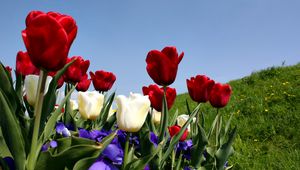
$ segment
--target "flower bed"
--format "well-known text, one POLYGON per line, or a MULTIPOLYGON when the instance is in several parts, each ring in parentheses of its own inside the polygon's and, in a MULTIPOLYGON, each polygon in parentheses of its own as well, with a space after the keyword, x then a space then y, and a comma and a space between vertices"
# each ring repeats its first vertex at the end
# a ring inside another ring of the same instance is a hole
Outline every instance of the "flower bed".
POLYGON ((16 60, 15 78, 13 82, 11 70, 1 64, 0 75, 2 82, 0 86, 0 103, 1 107, 0 122, 3 137, 10 153, 9 157, 1 158, 1 169, 18 169, 22 170, 45 169, 139 169, 222 169, 229 168, 226 161, 233 152, 232 145, 236 132, 236 128, 230 130, 230 120, 223 126, 220 109, 226 106, 230 98, 232 88, 227 84, 216 83, 205 75, 198 75, 187 80, 187 88, 192 99, 199 104, 193 109, 186 102, 188 115, 182 115, 168 112, 176 99, 176 89, 171 87, 176 78, 178 67, 184 56, 183 52, 178 54, 176 47, 169 46, 160 50, 151 50, 146 57, 146 69, 155 84, 142 87, 143 94, 135 93, 130 93, 129 96, 121 95, 115 96, 114 92, 108 96, 108 92, 116 81, 116 77, 113 73, 102 70, 90 72, 90 79, 87 73, 90 62, 79 55, 68 58, 68 53, 77 33, 77 26, 75 20, 70 16, 52 12, 31 11, 26 18, 26 28, 21 32, 27 52, 18 52, 16 60), (217 110, 216 118, 207 132, 205 132, 204 123, 205 116, 201 111, 201 104, 208 102, 217 110), (57 93, 62 87, 65 82, 65 96, 61 103, 56 103, 57 93), (75 89, 79 92, 77 100, 70 100, 70 96, 75 89), (87 91, 92 81, 95 91, 87 91))

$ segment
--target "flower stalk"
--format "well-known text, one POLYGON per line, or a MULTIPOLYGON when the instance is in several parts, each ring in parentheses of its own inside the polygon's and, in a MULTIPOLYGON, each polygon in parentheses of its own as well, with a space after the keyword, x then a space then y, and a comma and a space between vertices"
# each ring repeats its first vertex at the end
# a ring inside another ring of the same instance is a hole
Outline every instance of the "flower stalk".
POLYGON ((27 169, 30 170, 34 170, 35 166, 37 160, 41 145, 38 144, 39 132, 40 123, 42 107, 43 107, 44 96, 45 86, 47 76, 47 72, 41 69, 38 84, 38 91, 37 91, 35 107, 34 112, 34 123, 32 139, 31 143, 31 147, 27 162, 27 169))
POLYGON ((123 162, 122 169, 125 170, 125 168, 128 162, 128 158, 129 154, 128 155, 129 147, 129 143, 130 133, 127 133, 126 135, 126 139, 124 151, 124 158, 123 162))

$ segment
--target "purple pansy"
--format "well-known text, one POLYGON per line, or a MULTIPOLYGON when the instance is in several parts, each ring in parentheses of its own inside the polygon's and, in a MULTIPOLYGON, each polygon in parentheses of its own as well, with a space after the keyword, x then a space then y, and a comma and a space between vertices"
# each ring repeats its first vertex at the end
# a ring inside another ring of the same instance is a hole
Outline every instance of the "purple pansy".
POLYGON ((51 149, 52 148, 56 148, 57 146, 57 142, 54 140, 50 140, 52 141, 48 142, 41 147, 41 152, 44 152, 48 150, 50 146, 51 149))
POLYGON ((102 153, 101 156, 105 157, 112 161, 113 162, 118 165, 121 165, 123 161, 124 153, 122 148, 116 144, 109 144, 102 153))
POLYGON ((85 138, 97 141, 97 142, 101 142, 103 138, 109 135, 112 131, 100 130, 93 130, 89 131, 85 129, 82 128, 78 130, 79 136, 79 137, 84 138, 85 138))
MULTIPOLYGON (((130 133, 129 141, 130 145, 136 146, 135 147, 135 149, 139 149, 140 147, 140 142, 138 136, 134 134, 130 133)), ((126 138, 128 133, 126 133, 126 132, 122 130, 118 130, 117 134, 118 140, 119 143, 123 145, 124 144, 126 143, 126 138)))
POLYGON ((180 142, 182 141, 180 141, 176 146, 176 153, 178 156, 181 152, 182 153, 184 158, 188 160, 192 159, 191 158, 191 149, 193 145, 192 140, 190 139, 188 140, 180 142))
POLYGON ((155 147, 159 146, 158 145, 158 137, 154 132, 150 132, 150 141, 153 145, 154 144, 155 147))
POLYGON ((150 166, 147 164, 144 168, 144 170, 150 170, 150 166))
POLYGON ((93 163, 91 167, 87 170, 118 170, 118 168, 110 162, 104 159, 101 159, 93 163))
POLYGON ((72 135, 71 134, 70 132, 62 122, 57 122, 56 127, 56 132, 64 137, 68 137, 72 135))
POLYGON ((3 159, 8 167, 9 167, 10 170, 15 170, 16 169, 13 158, 9 157, 4 157, 3 159))

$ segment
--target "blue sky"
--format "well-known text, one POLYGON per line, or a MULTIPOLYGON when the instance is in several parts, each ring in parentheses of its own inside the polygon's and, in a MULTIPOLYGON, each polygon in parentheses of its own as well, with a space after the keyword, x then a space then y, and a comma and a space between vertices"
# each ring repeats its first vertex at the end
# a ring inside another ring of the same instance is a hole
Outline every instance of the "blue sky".
POLYGON ((186 79, 197 74, 204 74, 219 82, 225 82, 243 77, 261 69, 272 66, 280 66, 284 60, 288 66, 300 62, 300 0, 217 0, 213 1, 201 0, 180 1, 176 0, 157 0, 145 1, 139 0, 81 1, 77 0, 67 1, 50 0, 46 1, 18 1, 12 0, 6 2, 2 1, 0 8, 0 20, 1 24, 0 31, 0 61, 6 65, 15 66, 15 56, 19 50, 26 51, 21 36, 21 32, 25 27, 25 18, 30 10, 54 11, 73 16, 78 26, 78 33, 69 53, 70 56, 79 55, 91 61, 90 71, 103 70, 114 72, 118 78, 113 88, 120 94, 127 94, 131 91, 136 92, 141 92, 141 87, 153 83, 146 71, 145 59, 148 52, 153 49, 161 49, 166 46, 176 46, 179 52, 184 51, 185 55, 179 67, 176 81, 171 86, 176 88, 178 93, 187 92, 186 79))

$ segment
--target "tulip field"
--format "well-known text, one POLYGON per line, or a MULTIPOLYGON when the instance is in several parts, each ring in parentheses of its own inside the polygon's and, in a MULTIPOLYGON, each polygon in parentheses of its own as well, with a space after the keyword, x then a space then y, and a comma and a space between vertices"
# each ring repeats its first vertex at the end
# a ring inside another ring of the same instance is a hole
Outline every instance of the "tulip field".
POLYGON ((32 11, 27 14, 21 36, 27 51, 16 52, 16 67, 12 68, 0 63, 0 147, 0 170, 99 170, 103 169, 116 170, 161 170, 165 169, 176 170, 190 170, 267 169, 298 169, 300 165, 299 155, 300 147, 299 115, 300 93, 300 65, 285 67, 273 67, 225 84, 200 73, 186 78, 186 86, 187 94, 178 95, 173 85, 177 77, 181 61, 186 58, 184 51, 178 51, 176 46, 167 46, 145 52, 144 68, 152 83, 143 85, 139 90, 143 93, 135 92, 120 94, 111 90, 118 78, 113 72, 100 69, 89 71, 90 61, 81 56, 69 56, 69 50, 76 39, 78 26, 72 16, 55 12, 32 11), (60 100, 57 94, 64 93, 60 100), (75 99, 70 97, 76 91, 75 99))
MULTIPOLYGON (((254 73, 249 76, 229 82, 233 89, 231 100, 226 108, 221 112, 228 120, 230 113, 234 113, 232 121, 232 124, 238 126, 238 134, 234 144, 235 153, 229 160, 229 164, 233 165, 232 169, 282 169, 297 170, 300 166, 300 113, 300 64, 286 67, 274 67, 254 73)), ((177 107, 180 113, 185 113, 186 110, 185 105, 186 100, 191 101, 188 94, 179 94, 171 111, 174 113, 177 107)), ((203 110, 208 121, 206 122, 208 126, 215 115, 216 111, 207 104, 203 110)), ((195 107, 195 103, 191 103, 191 107, 195 107)))

